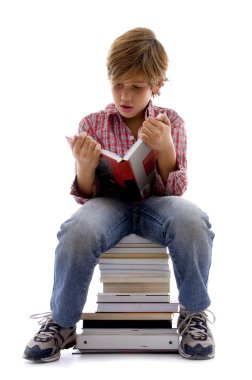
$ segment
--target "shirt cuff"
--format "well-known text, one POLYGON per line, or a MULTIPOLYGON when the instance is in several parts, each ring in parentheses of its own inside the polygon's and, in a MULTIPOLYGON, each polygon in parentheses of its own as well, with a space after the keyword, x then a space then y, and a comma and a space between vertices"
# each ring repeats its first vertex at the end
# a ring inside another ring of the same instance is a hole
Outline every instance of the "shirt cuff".
POLYGON ((71 186, 70 195, 72 195, 77 203, 82 204, 86 203, 89 200, 95 197, 97 193, 97 186, 95 183, 93 187, 93 192, 91 195, 89 194, 80 193, 77 183, 77 176, 76 176, 71 186))
POLYGON ((164 184, 162 179, 158 172, 156 170, 156 175, 155 190, 158 195, 171 195, 180 196, 186 191, 187 185, 187 176, 186 169, 181 166, 175 171, 170 172, 167 180, 165 184, 164 184))

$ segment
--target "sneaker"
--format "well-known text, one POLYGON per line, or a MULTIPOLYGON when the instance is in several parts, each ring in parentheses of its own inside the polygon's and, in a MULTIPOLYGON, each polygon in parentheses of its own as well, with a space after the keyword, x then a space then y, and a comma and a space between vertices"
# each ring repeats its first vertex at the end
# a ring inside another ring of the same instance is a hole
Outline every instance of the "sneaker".
POLYGON ((65 328, 60 326, 53 321, 51 313, 45 313, 41 314, 36 314, 31 316, 30 318, 42 318, 39 322, 41 327, 37 334, 29 341, 24 351, 23 358, 36 362, 41 362, 39 363, 57 361, 60 357, 60 351, 74 346, 76 342, 76 327, 65 328))
POLYGON ((210 329, 208 325, 208 321, 209 322, 214 324, 215 318, 212 312, 208 310, 205 311, 209 312, 212 316, 214 321, 210 321, 206 313, 206 312, 191 313, 185 310, 181 310, 180 315, 178 319, 178 329, 180 337, 179 353, 180 353, 182 357, 189 359, 203 360, 213 358, 215 355, 215 345, 213 337, 210 329))

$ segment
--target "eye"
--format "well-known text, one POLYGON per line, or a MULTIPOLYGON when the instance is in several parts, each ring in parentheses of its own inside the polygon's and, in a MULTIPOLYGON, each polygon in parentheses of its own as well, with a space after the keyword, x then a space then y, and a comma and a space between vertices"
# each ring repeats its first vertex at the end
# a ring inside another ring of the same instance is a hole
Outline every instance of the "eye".
POLYGON ((112 86, 117 89, 122 89, 123 87, 123 83, 116 83, 112 86))

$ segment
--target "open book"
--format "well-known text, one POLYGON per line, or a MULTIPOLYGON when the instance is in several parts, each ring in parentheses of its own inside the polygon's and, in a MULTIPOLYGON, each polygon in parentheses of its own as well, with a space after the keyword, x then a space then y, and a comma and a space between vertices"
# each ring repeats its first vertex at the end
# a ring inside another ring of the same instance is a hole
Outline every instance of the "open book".
MULTIPOLYGON (((102 182, 106 181, 112 185, 114 184, 123 189, 136 198, 145 198, 150 194, 151 188, 155 178, 155 163, 156 155, 154 151, 144 143, 142 139, 139 138, 131 147, 123 157, 104 149, 101 150, 101 159, 96 171, 98 177, 102 182)), ((68 142, 72 147, 72 138, 67 137, 68 142)))

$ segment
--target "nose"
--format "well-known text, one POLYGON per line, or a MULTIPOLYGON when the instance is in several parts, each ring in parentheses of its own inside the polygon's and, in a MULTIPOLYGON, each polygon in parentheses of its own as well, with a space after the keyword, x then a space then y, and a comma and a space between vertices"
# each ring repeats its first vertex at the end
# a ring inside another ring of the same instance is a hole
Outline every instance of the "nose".
POLYGON ((126 101, 130 100, 131 99, 130 90, 126 88, 124 88, 123 90, 122 88, 121 95, 121 100, 126 101))

